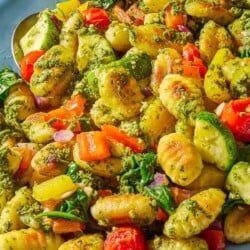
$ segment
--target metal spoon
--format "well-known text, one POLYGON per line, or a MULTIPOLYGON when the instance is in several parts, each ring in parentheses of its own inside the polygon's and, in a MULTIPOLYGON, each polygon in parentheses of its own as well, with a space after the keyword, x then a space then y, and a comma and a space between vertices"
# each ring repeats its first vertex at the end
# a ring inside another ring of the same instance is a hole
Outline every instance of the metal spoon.
POLYGON ((38 18, 38 13, 35 13, 28 16, 19 23, 17 25, 13 32, 11 42, 11 52, 14 60, 18 68, 19 67, 20 67, 21 60, 23 57, 23 53, 21 48, 20 47, 19 42, 20 40, 29 29, 37 22, 38 18))

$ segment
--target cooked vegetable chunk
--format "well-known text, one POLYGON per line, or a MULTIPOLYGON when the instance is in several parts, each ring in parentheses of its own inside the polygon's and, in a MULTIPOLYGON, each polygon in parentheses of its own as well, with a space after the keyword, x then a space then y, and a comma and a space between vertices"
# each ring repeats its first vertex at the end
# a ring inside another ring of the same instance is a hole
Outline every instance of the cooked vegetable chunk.
POLYGON ((233 136, 230 130, 220 122, 218 118, 215 114, 208 112, 202 112, 197 115, 195 128, 194 133, 194 143, 197 148, 201 154, 203 160, 216 165, 220 169, 224 171, 228 171, 236 161, 236 157, 237 153, 236 144, 233 136))
POLYGON ((36 23, 20 40, 20 45, 24 55, 25 55, 29 52, 36 50, 47 50, 54 45, 58 43, 59 37, 59 32, 55 24, 51 19, 52 13, 47 9, 39 13, 37 22, 36 23))
POLYGON ((250 184, 249 180, 250 176, 249 170, 250 166, 249 163, 245 162, 239 162, 234 165, 233 166, 227 177, 225 184, 226 189, 230 191, 234 197, 238 198, 242 198, 245 202, 246 204, 250 204, 250 197, 249 192, 250 184))

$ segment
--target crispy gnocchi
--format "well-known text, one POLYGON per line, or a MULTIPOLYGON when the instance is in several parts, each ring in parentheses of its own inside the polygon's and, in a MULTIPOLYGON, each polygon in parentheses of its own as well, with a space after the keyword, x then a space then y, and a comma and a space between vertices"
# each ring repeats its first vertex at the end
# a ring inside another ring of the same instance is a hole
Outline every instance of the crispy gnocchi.
POLYGON ((114 249, 149 250, 189 250, 226 249, 228 244, 245 244, 249 249, 250 237, 249 218, 250 156, 250 50, 249 45, 250 1, 222 0, 140 0, 136 1, 114 0, 93 1, 67 0, 58 2, 54 10, 42 10, 37 17, 38 21, 19 41, 23 57, 19 73, 4 68, 0 73, 0 249, 7 250, 45 249, 106 250, 114 249), (27 64, 31 52, 36 58, 32 65, 27 64))

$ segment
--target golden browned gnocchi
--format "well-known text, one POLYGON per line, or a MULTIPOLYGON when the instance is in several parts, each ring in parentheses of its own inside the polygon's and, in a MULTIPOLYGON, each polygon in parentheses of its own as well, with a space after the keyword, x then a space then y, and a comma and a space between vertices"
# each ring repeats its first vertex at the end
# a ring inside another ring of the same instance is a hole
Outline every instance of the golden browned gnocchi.
POLYGON ((162 135, 170 133, 174 131, 174 126, 176 122, 176 120, 174 116, 164 107, 159 98, 157 98, 150 102, 147 106, 147 107, 144 112, 143 116, 140 118, 140 122, 139 125, 142 132, 144 134, 150 145, 153 145, 157 143, 159 139, 162 135))
POLYGON ((141 194, 116 194, 118 195, 107 196, 103 198, 99 198, 96 202, 91 208, 91 213, 94 218, 98 221, 98 224, 105 226, 119 225, 129 223, 134 223, 140 225, 148 225, 152 224, 156 217, 156 211, 151 199, 148 197, 141 194))
POLYGON ((83 249, 88 250, 103 250, 104 240, 102 235, 97 233, 95 234, 85 234, 79 237, 74 239, 74 238, 63 243, 58 249, 59 250, 70 250, 68 249, 81 250, 83 249))
POLYGON ((81 15, 80 11, 76 11, 72 13, 72 15, 66 20, 68 21, 63 22, 61 30, 59 37, 59 44, 63 46, 73 52, 71 53, 74 55, 75 55, 77 51, 78 45, 78 39, 77 30, 81 28, 83 25, 82 15, 81 15))
POLYGON ((149 243, 148 249, 151 250, 166 250, 164 249, 173 250, 207 250, 209 249, 206 241, 198 237, 194 236, 187 239, 174 239, 168 238, 164 236, 159 236, 161 237, 156 237, 152 240, 149 243))
POLYGON ((67 168, 67 164, 72 160, 73 156, 72 151, 72 147, 71 143, 51 142, 39 150, 32 159, 31 164, 33 170, 41 175, 46 176, 49 178, 65 173, 67 168))
POLYGON ((224 224, 225 230, 225 237, 230 241, 234 243, 239 244, 247 242, 249 242, 249 232, 250 228, 249 224, 250 216, 250 207, 246 205, 237 205, 232 208, 232 209, 227 215, 225 219, 225 226, 224 224))
POLYGON ((165 223, 163 231, 163 234, 170 238, 178 238, 185 239, 198 234, 204 229, 208 227, 214 220, 220 212, 225 201, 226 196, 224 192, 219 189, 211 188, 200 192, 194 195, 190 198, 183 201, 165 223))
POLYGON ((50 126, 45 120, 45 113, 43 112, 37 112, 35 113, 30 115, 23 121, 21 126, 22 126, 23 131, 28 139, 32 142, 35 143, 45 144, 51 141, 55 132, 55 129, 50 126))
POLYGON ((115 21, 111 23, 105 33, 105 36, 108 41, 111 45, 114 50, 121 52, 125 52, 131 48, 131 45, 129 39, 129 29, 127 25, 122 23, 116 22, 115 21))
POLYGON ((249 139, 238 136, 234 128, 226 125, 233 121, 232 116, 224 117, 229 100, 247 102, 247 107, 240 113, 240 119, 248 118, 250 69, 249 30, 250 4, 244 0, 180 0, 158 0, 125 1, 115 0, 91 1, 67 0, 58 2, 55 9, 42 11, 36 24, 19 42, 25 55, 20 72, 23 79, 9 70, 0 70, 0 249, 6 250, 17 249, 76 249, 104 250, 125 248, 133 250, 190 249, 215 249, 227 247, 227 241, 238 244, 249 243, 249 201, 248 197, 249 139), (32 71, 27 73, 23 65, 29 57, 26 51, 45 49, 33 65, 26 65, 32 71), (215 234, 218 241, 210 239, 210 234, 215 234), (30 81, 25 73, 31 74, 30 81), (24 43, 29 40, 32 44, 24 43))
POLYGON ((55 106, 59 106, 61 96, 63 96, 74 76, 74 58, 70 50, 61 45, 55 45, 46 52, 36 63, 34 67, 34 73, 30 82, 30 89, 35 95, 44 97, 48 97, 51 105, 55 106), (54 63, 50 63, 51 60, 54 63))
POLYGON ((110 68, 100 73, 99 82, 99 89, 100 97, 111 110, 112 115, 117 119, 122 120, 128 119, 133 117, 139 114, 140 109, 142 100, 143 100, 143 96, 138 85, 137 84, 135 79, 131 76, 127 70, 121 67, 114 68, 110 68))
POLYGON ((47 234, 45 233, 41 230, 36 230, 31 228, 27 228, 29 229, 14 230, 10 232, 6 233, 0 235, 0 248, 6 250, 16 249, 20 250, 24 250, 28 249, 33 250, 44 250, 42 249, 51 250, 58 249, 58 248, 63 242, 63 238, 59 235, 47 234))
POLYGON ((175 63, 181 60, 181 56, 179 52, 175 49, 171 48, 168 48, 161 50, 159 54, 157 55, 156 59, 153 63, 153 65, 151 77, 151 81, 150 85, 154 93, 154 94, 158 96, 159 88, 162 81, 167 74, 173 73, 174 69, 175 63))
POLYGON ((19 189, 18 189, 12 199, 9 200, 6 204, 1 213, 0 220, 0 232, 3 233, 18 229, 25 228, 25 226, 21 220, 20 219, 19 211, 22 207, 23 206, 27 205, 28 206, 32 204, 33 203, 32 194, 32 190, 27 187, 23 187, 19 189))
POLYGON ((35 112, 35 102, 32 93, 26 84, 22 83, 20 83, 11 87, 8 97, 5 100, 4 108, 5 120, 6 123, 9 124, 17 129, 20 129, 20 122, 22 122, 27 117, 35 112))
POLYGON ((191 79, 182 76, 178 74, 168 74, 163 80, 160 86, 159 91, 160 100, 161 100, 163 104, 169 111, 172 114, 178 119, 185 121, 193 127, 195 123, 195 118, 198 113, 205 109, 202 96, 202 92, 191 79))
POLYGON ((158 159, 161 166, 164 171, 169 178, 175 183, 182 186, 186 186, 195 180, 201 173, 203 167, 203 163, 199 152, 191 142, 184 136, 180 134, 175 133, 171 133, 160 138, 157 150, 158 159))
POLYGON ((215 22, 211 20, 210 19, 203 27, 200 33, 199 41, 199 45, 201 56, 205 61, 205 62, 210 63, 214 56, 217 50, 223 48, 227 48, 231 50, 233 49, 233 40, 229 32, 224 27, 219 25, 215 22))
POLYGON ((217 0, 213 1, 203 0, 202 1, 196 0, 187 0, 185 4, 185 9, 187 13, 188 14, 192 16, 213 20, 218 23, 224 25, 228 24, 229 23, 234 20, 234 16, 232 12, 227 8, 231 6, 226 2, 230 2, 228 1, 223 1, 217 0))

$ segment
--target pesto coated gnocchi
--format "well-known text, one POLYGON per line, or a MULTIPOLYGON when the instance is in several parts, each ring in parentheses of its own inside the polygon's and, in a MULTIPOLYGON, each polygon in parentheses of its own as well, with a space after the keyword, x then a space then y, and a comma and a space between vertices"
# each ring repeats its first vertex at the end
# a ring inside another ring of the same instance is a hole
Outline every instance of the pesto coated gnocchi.
POLYGON ((137 250, 186 249, 194 250, 223 249, 231 242, 235 244, 250 243, 249 228, 249 204, 250 134, 249 130, 250 84, 250 59, 249 40, 250 1, 222 0, 157 0, 140 0, 136 1, 114 0, 93 1, 67 0, 57 1, 56 8, 43 10, 37 16, 37 22, 19 39, 20 51, 23 55, 19 74, 7 68, 0 71, 0 249, 60 249, 85 249, 96 250, 125 249, 137 250))

